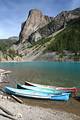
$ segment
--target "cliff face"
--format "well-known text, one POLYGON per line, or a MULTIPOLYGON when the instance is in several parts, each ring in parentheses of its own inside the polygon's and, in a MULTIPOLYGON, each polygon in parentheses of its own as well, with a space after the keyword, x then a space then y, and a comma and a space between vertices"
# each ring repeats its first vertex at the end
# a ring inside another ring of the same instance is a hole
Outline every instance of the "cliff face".
MULTIPOLYGON (((36 9, 33 9, 29 11, 29 14, 27 20, 22 24, 21 31, 19 37, 19 42, 25 42, 29 37, 29 36, 40 28, 41 28, 47 24, 52 21, 53 18, 46 16, 43 15, 41 11, 36 9)), ((40 37, 39 33, 38 36, 39 37, 40 37)))
POLYGON ((44 16, 40 10, 33 9, 31 10, 30 11, 27 19, 22 25, 21 31, 19 37, 19 41, 17 42, 22 43, 24 43, 22 42, 28 41, 32 43, 32 42, 37 41, 42 38, 45 37, 47 37, 48 36, 56 31, 60 30, 60 29, 65 27, 68 21, 69 22, 71 20, 76 19, 80 17, 80 8, 77 8, 77 9, 70 11, 64 11, 59 14, 55 17, 52 17, 44 16))
POLYGON ((65 26, 67 23, 68 22, 71 20, 76 19, 80 17, 80 8, 75 9, 70 11, 64 11, 59 14, 54 18, 55 22, 55 27, 58 28, 62 26, 65 26))

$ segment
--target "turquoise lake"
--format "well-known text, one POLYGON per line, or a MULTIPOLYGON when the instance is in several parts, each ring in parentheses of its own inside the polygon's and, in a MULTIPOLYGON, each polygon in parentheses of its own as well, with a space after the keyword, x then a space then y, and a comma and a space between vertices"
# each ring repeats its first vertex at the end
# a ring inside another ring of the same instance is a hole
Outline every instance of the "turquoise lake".
POLYGON ((11 76, 13 80, 14 81, 24 83, 24 81, 29 81, 38 83, 43 84, 55 85, 60 86, 80 86, 80 62, 18 62, 20 63, 14 62, 9 63, 5 62, 7 63, 0 63, 0 68, 8 70, 11 70, 12 71, 11 76))
MULTIPOLYGON (((54 85, 58 86, 73 87, 73 86, 80 87, 80 62, 18 62, 20 63, 15 62, 7 63, 9 62, 2 63, 1 61, 0 65, 0 69, 2 69, 11 70, 12 72, 9 77, 10 83, 6 83, 3 85, 1 86, 3 87, 10 84, 15 87, 16 87, 16 83, 20 83, 24 84, 25 81, 28 81, 43 84, 54 85)), ((75 100, 74 98, 69 98, 71 99, 67 102, 54 101, 44 100, 39 100, 24 98, 26 99, 21 98, 27 105, 38 106, 48 108, 61 110, 73 113, 79 115, 80 115, 80 101, 75 100)), ((78 95, 80 95, 79 93, 78 95)))

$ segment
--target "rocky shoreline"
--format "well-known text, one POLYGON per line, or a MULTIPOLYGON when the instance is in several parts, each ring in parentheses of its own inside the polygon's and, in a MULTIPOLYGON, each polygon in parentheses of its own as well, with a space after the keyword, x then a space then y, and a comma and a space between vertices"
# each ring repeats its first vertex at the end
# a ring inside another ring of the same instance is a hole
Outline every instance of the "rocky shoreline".
MULTIPOLYGON (((33 106, 28 105, 17 103, 18 102, 13 102, 11 97, 7 97, 2 95, 0 95, 0 106, 1 106, 7 110, 11 112, 11 114, 13 114, 12 118, 14 118, 14 120, 50 120, 48 119, 53 120, 64 120, 62 119, 67 120, 80 120, 80 116, 74 115, 76 114, 69 113, 54 109, 48 108, 44 108, 36 106, 37 105, 33 106)), ((8 118, 1 115, 5 115, 7 114, 0 109, 0 114, 1 112, 0 116, 0 120, 10 120, 10 118, 8 118)))
POLYGON ((72 54, 68 55, 68 54, 62 56, 62 54, 60 55, 59 53, 58 56, 56 52, 47 52, 49 53, 45 53, 39 54, 39 53, 36 55, 34 55, 34 54, 28 57, 24 56, 23 57, 17 56, 13 59, 9 58, 8 59, 4 58, 2 58, 1 57, 0 62, 25 62, 38 61, 57 61, 64 62, 65 60, 65 62, 69 61, 73 62, 78 61, 79 62, 80 61, 80 57, 76 57, 78 56, 74 57, 73 58, 72 54))
POLYGON ((67 59, 63 58, 51 58, 42 56, 38 58, 35 58, 35 56, 24 60, 23 58, 19 59, 11 60, 7 60, 5 59, 0 61, 0 62, 4 62, 2 63, 7 62, 26 62, 39 61, 48 61, 51 62, 49 61, 53 62, 51 61, 56 62, 80 62, 80 59, 76 60, 72 59, 68 59, 67 57, 67 59))

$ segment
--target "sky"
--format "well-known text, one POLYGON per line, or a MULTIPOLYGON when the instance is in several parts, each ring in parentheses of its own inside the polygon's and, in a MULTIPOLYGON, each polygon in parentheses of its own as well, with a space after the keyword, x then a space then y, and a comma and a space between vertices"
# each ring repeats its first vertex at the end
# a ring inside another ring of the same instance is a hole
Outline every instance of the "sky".
POLYGON ((0 0, 0 39, 7 38, 13 36, 18 36, 20 32, 21 28, 21 23, 25 21, 27 18, 28 13, 30 9, 35 9, 33 8, 40 9, 43 13, 45 15, 51 16, 55 16, 59 13, 64 10, 69 10, 74 9, 78 7, 80 7, 80 0, 0 0))

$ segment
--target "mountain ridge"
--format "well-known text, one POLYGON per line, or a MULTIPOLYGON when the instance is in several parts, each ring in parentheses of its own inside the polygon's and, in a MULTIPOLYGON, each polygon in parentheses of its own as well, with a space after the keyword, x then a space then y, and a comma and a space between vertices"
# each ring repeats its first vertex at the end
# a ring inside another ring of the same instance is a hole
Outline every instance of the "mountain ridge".
POLYGON ((37 41, 42 38, 45 37, 46 37, 56 31, 64 27, 65 25, 66 27, 67 22, 73 19, 80 17, 80 8, 78 8, 73 10, 67 11, 63 11, 60 13, 55 17, 48 17, 47 15, 47 19, 43 19, 45 18, 45 14, 44 16, 41 11, 34 9, 30 10, 28 16, 27 20, 23 23, 22 28, 20 32, 18 44, 19 43, 21 42, 19 41, 24 42, 28 41, 32 43, 33 41, 37 41))
POLYGON ((20 32, 19 39, 16 43, 9 47, 6 46, 6 50, 5 52, 5 47, 1 47, 0 51, 1 56, 0 60, 9 61, 26 61, 41 60, 59 60, 61 61, 66 60, 64 61, 71 60, 69 61, 76 60, 80 60, 80 28, 79 30, 80 22, 80 8, 78 8, 73 10, 67 11, 63 11, 60 13, 55 17, 50 17, 43 15, 41 11, 40 10, 32 9, 29 13, 27 20, 22 24, 22 27, 20 32), (47 53, 47 57, 46 55, 47 53))

